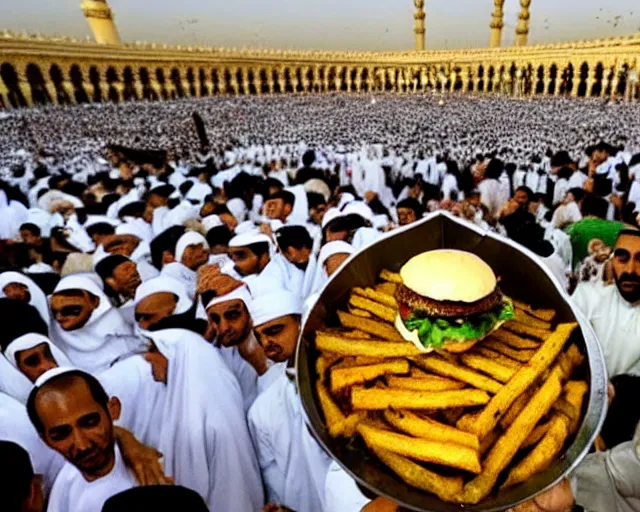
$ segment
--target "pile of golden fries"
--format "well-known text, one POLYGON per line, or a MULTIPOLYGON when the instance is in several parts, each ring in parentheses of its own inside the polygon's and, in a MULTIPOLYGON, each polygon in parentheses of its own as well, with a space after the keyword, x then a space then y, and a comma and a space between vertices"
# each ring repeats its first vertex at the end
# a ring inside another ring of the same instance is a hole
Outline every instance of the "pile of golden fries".
POLYGON ((436 495, 443 501, 475 505, 494 491, 521 483, 552 464, 580 425, 584 400, 588 390, 587 383, 574 377, 584 358, 576 345, 567 343, 576 323, 554 324, 555 310, 538 309, 514 300, 517 316, 468 352, 458 355, 443 352, 423 353, 400 336, 393 325, 397 310, 394 293, 401 276, 383 270, 380 283, 373 288, 353 288, 348 301, 348 310, 337 312, 343 328, 316 332, 315 345, 318 352, 316 389, 328 431, 332 437, 361 436, 367 446, 381 461, 409 485, 436 495))

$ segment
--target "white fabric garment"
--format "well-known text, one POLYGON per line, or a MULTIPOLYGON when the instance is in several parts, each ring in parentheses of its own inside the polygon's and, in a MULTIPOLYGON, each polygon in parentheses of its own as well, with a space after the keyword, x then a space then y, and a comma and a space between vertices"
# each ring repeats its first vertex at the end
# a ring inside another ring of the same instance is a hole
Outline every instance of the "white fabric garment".
POLYGON ((360 490, 355 481, 335 462, 331 462, 327 472, 325 484, 325 505, 324 512, 360 512, 371 500, 366 497, 360 490))
POLYGON ((460 195, 457 179, 453 174, 447 173, 444 178, 442 185, 443 200, 451 200, 454 195, 456 200, 461 200, 460 195))
POLYGON ((201 220, 202 225, 207 233, 212 229, 223 225, 223 223, 218 215, 209 215, 201 220))
POLYGON ((116 227, 115 233, 119 235, 131 235, 135 236, 145 243, 148 244, 153 240, 153 230, 150 224, 140 218, 127 218, 125 222, 116 227))
POLYGON ((274 320, 289 315, 302 315, 302 302, 298 293, 291 292, 284 289, 269 290, 269 293, 257 295, 249 305, 249 309, 253 322, 255 328, 274 320))
POLYGON ((41 236, 46 238, 50 237, 51 231, 53 227, 59 227, 63 225, 64 221, 60 215, 52 215, 47 211, 37 208, 32 208, 27 211, 27 216, 24 222, 27 223, 31 223, 39 227, 41 231, 41 236))
POLYGON ((177 303, 173 315, 177 315, 185 313, 193 306, 193 301, 190 297, 185 287, 181 282, 166 276, 160 276, 142 283, 136 290, 133 303, 135 307, 146 298, 157 293, 170 293, 177 297, 177 303))
POLYGON ((29 304, 37 310, 48 327, 51 321, 47 298, 41 288, 32 280, 29 277, 17 272, 10 271, 0 274, 0 298, 7 297, 3 290, 6 286, 12 283, 18 283, 28 287, 30 298, 29 304))
POLYGON ((354 234, 352 241, 352 245, 355 251, 358 251, 376 242, 383 236, 381 232, 374 228, 362 227, 357 230, 354 234))
POLYGON ((35 333, 29 333, 13 340, 7 347, 4 353, 5 357, 14 368, 18 369, 16 354, 21 351, 28 350, 44 343, 48 345, 52 355, 58 365, 66 367, 72 366, 71 362, 63 352, 57 347, 45 336, 35 333))
POLYGON ((237 235, 231 239, 229 243, 229 247, 246 247, 258 243, 268 243, 272 245, 272 241, 270 237, 254 228, 253 230, 242 233, 237 235))
POLYGON ((206 196, 213 194, 213 189, 207 184, 196 181, 187 193, 185 197, 187 200, 194 201, 199 205, 202 205, 206 196))
POLYGON ((267 502, 285 505, 295 511, 322 512, 324 495, 322 483, 331 460, 311 437, 306 426, 299 398, 296 392, 295 384, 291 382, 285 373, 280 373, 278 379, 256 399, 248 414, 249 427, 255 446, 267 493, 267 502))
POLYGON ((65 225, 65 231, 67 231, 66 239, 69 243, 83 253, 89 253, 95 250, 95 244, 82 225, 78 221, 77 216, 75 213, 70 216, 65 225))
POLYGON ((582 215, 578 206, 574 201, 568 202, 570 203, 560 205, 555 211, 552 217, 551 223, 554 228, 564 229, 569 225, 582 220, 582 215))
POLYGON ((163 219, 163 224, 165 230, 173 226, 182 226, 189 220, 199 218, 199 206, 193 204, 188 201, 183 201, 172 209, 167 212, 163 219))
POLYGON ((545 265, 553 274, 560 284, 566 292, 568 288, 568 282, 567 271, 569 268, 557 252, 554 251, 554 253, 547 257, 540 256, 541 260, 545 265))
POLYGON ((210 248, 205 238, 201 234, 194 231, 187 231, 181 236, 176 244, 175 253, 175 257, 176 261, 181 262, 185 251, 187 247, 194 245, 203 245, 208 252, 210 248))
POLYGON ((115 464, 110 473, 99 479, 89 482, 85 479, 78 469, 70 463, 65 463, 54 483, 47 510, 49 512, 101 512, 104 504, 109 498, 121 492, 137 486, 137 483, 133 474, 125 465, 116 443, 115 450, 115 464))
POLYGON ((198 492, 212 511, 255 512, 263 507, 263 490, 258 466, 243 412, 241 391, 236 379, 227 369, 219 354, 201 337, 191 332, 180 329, 170 329, 154 332, 145 332, 145 336, 153 341, 157 348, 168 360, 169 368, 161 427, 162 431, 158 448, 163 453, 165 471, 175 478, 176 484, 186 486, 198 492))
POLYGON ((584 185, 588 178, 586 174, 581 171, 577 170, 571 176, 568 181, 568 189, 577 188, 583 188, 584 185))
POLYGON ((83 290, 87 291, 99 299, 99 305, 93 312, 86 324, 82 327, 73 331, 64 331, 57 321, 52 321, 51 339, 68 357, 75 366, 91 373, 103 371, 109 367, 117 360, 125 357, 132 352, 132 327, 125 322, 118 310, 114 308, 108 298, 90 275, 72 275, 62 279, 55 288, 54 293, 67 290, 83 290))
POLYGON ((284 189, 295 195, 295 200, 291 214, 286 218, 286 223, 290 225, 299 224, 303 224, 309 219, 309 210, 308 201, 305 189, 303 185, 298 185, 284 189))
POLYGON ((318 266, 318 262, 317 257, 312 253, 309 258, 308 264, 304 274, 304 278, 300 294, 304 301, 307 297, 311 294, 318 266))
POLYGON ((481 196, 480 200, 483 205, 487 207, 491 216, 496 218, 503 204, 510 198, 504 197, 502 188, 500 182, 494 179, 484 179, 478 186, 481 196))
POLYGON ((243 200, 239 198, 234 198, 227 201, 227 206, 229 210, 236 219, 238 223, 242 223, 246 220, 247 212, 247 208, 243 200))
POLYGON ((354 247, 343 241, 334 241, 328 243, 323 246, 320 252, 317 263, 315 276, 311 291, 311 294, 315 294, 319 293, 329 279, 329 276, 325 267, 325 262, 330 256, 338 254, 353 254, 355 251, 354 247))
POLYGON ((4 190, 0 190, 0 239, 9 240, 17 238, 19 234, 19 229, 21 225, 27 218, 27 209, 15 201, 9 201, 4 190))
POLYGON ((27 415, 26 407, 22 404, 4 393, 0 393, 0 440, 14 442, 20 446, 28 452, 35 473, 43 475, 43 485, 46 495, 51 489, 53 484, 65 462, 61 455, 47 447, 40 438, 27 415))
POLYGON ((183 285, 192 302, 195 298, 197 287, 197 280, 198 274, 194 271, 183 265, 183 264, 176 261, 168 264, 164 265, 160 273, 160 277, 169 277, 179 282, 183 285))
POLYGON ((573 302, 582 312, 590 322, 597 336, 603 351, 609 378, 628 373, 640 376, 640 343, 636 343, 640 336, 640 307, 631 305, 623 299, 615 285, 606 285, 599 283, 584 282, 579 284, 572 297, 573 302))

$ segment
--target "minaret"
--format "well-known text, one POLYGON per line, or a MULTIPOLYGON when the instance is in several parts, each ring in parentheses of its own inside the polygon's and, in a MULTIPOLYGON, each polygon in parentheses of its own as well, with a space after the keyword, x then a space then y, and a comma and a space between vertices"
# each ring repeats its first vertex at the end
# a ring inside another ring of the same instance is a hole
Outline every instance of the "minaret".
POLYGON ((521 10, 518 21, 516 31, 515 46, 526 46, 528 43, 529 26, 530 14, 529 8, 532 0, 520 0, 521 10))
POLYGON ((424 10, 424 0, 414 0, 414 3, 416 10, 414 14, 415 25, 414 26, 416 51, 425 51, 425 18, 426 16, 424 10))
POLYGON ((93 33, 96 43, 100 44, 117 45, 122 43, 113 19, 113 14, 106 0, 82 0, 81 7, 93 33))
POLYGON ((501 46, 502 38, 502 29, 504 25, 503 18, 503 12, 504 0, 494 0, 494 4, 495 8, 492 14, 492 20, 490 26, 491 30, 490 43, 490 47, 495 48, 501 46))

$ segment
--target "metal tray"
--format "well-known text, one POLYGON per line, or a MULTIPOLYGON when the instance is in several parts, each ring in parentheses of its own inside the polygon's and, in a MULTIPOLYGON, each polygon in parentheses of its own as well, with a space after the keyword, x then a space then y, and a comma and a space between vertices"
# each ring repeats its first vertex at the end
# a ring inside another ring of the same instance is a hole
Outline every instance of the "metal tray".
POLYGON ((510 240, 479 228, 445 212, 435 212, 419 222, 393 232, 374 244, 351 256, 323 289, 317 302, 304 321, 296 356, 297 384, 308 426, 315 437, 331 457, 365 489, 376 495, 390 498, 408 510, 438 512, 458 511, 462 508, 474 511, 498 511, 505 510, 531 498, 556 484, 579 464, 588 452, 604 420, 606 409, 606 369, 600 346, 589 323, 572 305, 569 298, 537 256, 510 240), (334 311, 346 305, 349 290, 353 287, 374 285, 382 268, 397 271, 413 255, 439 248, 449 248, 469 251, 479 256, 491 266, 500 280, 500 285, 505 294, 536 306, 557 309, 560 322, 578 321, 580 327, 574 331, 571 338, 587 356, 583 371, 590 385, 581 426, 567 450, 551 467, 522 484, 490 496, 477 506, 462 506, 445 503, 435 496, 412 487, 402 481, 366 450, 344 439, 331 439, 324 425, 320 405, 314 389, 314 369, 317 353, 313 347, 314 333, 324 328, 339 325, 334 311))

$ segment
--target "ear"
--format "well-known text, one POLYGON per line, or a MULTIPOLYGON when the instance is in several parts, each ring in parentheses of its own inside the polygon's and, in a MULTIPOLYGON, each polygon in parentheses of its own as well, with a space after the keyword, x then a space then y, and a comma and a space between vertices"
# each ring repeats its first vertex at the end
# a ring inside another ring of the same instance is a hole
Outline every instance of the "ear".
POLYGON ((162 254, 162 264, 163 266, 176 261, 174 254, 173 254, 167 250, 164 250, 162 254))
POLYGON ((120 400, 116 397, 110 397, 107 407, 112 420, 115 421, 119 419, 121 414, 121 404, 120 400))
POLYGON ((116 280, 112 277, 109 277, 105 279, 106 284, 111 288, 114 290, 116 289, 117 285, 117 284, 116 280))
POLYGON ((100 299, 94 295, 88 292, 84 292, 88 295, 90 302, 90 303, 93 309, 97 309, 99 307, 100 303, 100 299))

